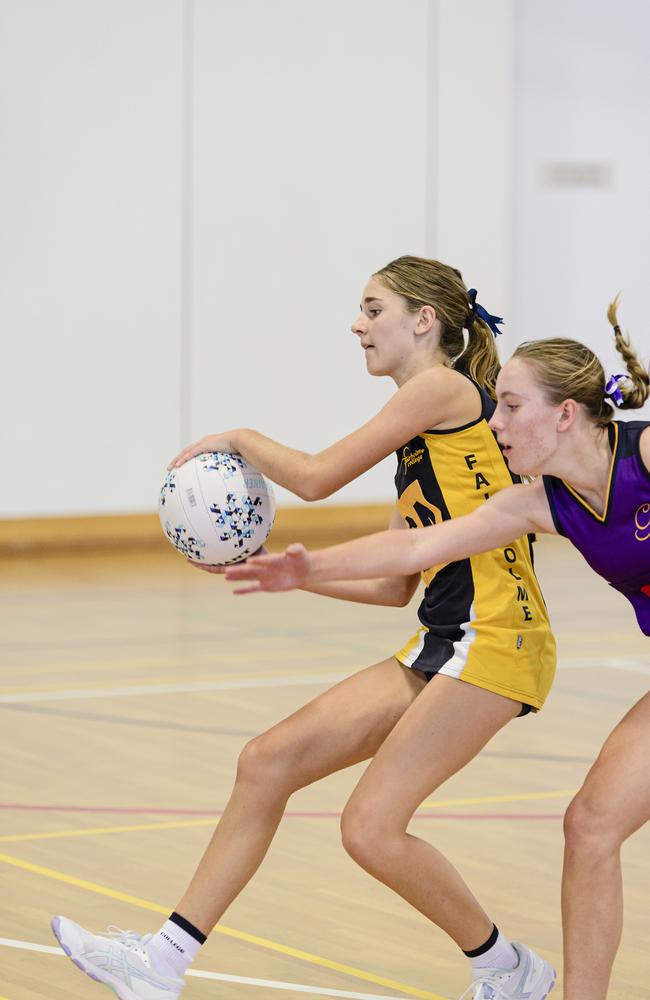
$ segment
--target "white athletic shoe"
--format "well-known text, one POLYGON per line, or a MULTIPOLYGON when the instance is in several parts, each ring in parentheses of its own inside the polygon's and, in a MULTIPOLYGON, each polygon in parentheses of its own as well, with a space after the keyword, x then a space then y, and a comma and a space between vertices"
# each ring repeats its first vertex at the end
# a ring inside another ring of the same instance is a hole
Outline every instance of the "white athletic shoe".
POLYGON ((553 967, 539 956, 531 949, 520 943, 511 942, 519 957, 519 962, 516 968, 512 970, 489 969, 464 992, 459 1000, 471 996, 471 1000, 544 1000, 553 988, 556 980, 556 972, 553 967))
POLYGON ((166 977, 153 970, 146 946, 152 935, 142 937, 137 933, 110 927, 106 935, 94 935, 65 917, 55 916, 51 924, 54 933, 64 951, 79 968, 94 980, 111 988, 120 1000, 178 1000, 184 985, 183 979, 166 977))

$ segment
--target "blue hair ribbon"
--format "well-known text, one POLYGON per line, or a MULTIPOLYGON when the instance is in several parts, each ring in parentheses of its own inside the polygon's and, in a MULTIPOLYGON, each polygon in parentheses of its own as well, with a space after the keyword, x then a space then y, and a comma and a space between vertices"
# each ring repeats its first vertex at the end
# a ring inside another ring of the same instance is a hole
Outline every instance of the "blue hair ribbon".
POLYGON ((618 408, 623 404, 624 398, 620 388, 619 387, 619 383, 628 379, 630 375, 624 374, 613 374, 610 377, 605 386, 605 395, 611 398, 618 408))
POLYGON ((477 316, 487 324, 495 338, 503 332, 498 328, 499 324, 504 324, 504 319, 500 317, 490 314, 485 308, 476 301, 477 289, 469 289, 468 296, 470 309, 466 324, 469 328, 474 317, 477 316))

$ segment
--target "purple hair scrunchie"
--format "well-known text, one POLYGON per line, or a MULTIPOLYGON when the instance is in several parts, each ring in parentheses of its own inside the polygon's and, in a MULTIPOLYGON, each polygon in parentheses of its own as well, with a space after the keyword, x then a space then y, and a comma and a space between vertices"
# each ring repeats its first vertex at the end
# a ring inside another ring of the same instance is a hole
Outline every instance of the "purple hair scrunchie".
POLYGON ((611 398, 615 405, 619 407, 623 404, 624 398, 620 388, 619 383, 628 379, 630 375, 624 374, 612 374, 608 380, 605 387, 605 395, 611 398))

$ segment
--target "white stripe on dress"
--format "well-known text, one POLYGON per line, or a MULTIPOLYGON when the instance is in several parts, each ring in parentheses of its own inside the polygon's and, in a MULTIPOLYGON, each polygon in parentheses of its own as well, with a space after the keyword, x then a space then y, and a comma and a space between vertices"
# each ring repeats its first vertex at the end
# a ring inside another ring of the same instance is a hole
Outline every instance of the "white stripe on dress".
POLYGON ((463 637, 459 640, 453 643, 454 651, 454 655, 440 668, 439 673, 456 678, 460 678, 466 665, 470 650, 476 638, 476 632, 472 625, 474 617, 474 603, 471 604, 469 620, 460 626, 463 632, 463 637))

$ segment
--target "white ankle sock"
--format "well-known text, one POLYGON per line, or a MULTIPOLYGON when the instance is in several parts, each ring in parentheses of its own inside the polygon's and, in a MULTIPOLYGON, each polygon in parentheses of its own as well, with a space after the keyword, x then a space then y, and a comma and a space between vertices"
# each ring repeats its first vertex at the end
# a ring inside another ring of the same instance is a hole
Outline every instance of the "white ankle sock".
POLYGON ((486 969, 501 969, 508 970, 513 969, 519 964, 519 956, 507 938, 495 928, 497 936, 493 944, 479 955, 469 954, 474 978, 478 979, 484 974, 486 969))
POLYGON ((167 920, 160 929, 151 939, 147 945, 147 950, 157 971, 169 976, 182 977, 200 949, 203 943, 194 937, 172 920, 167 920))

